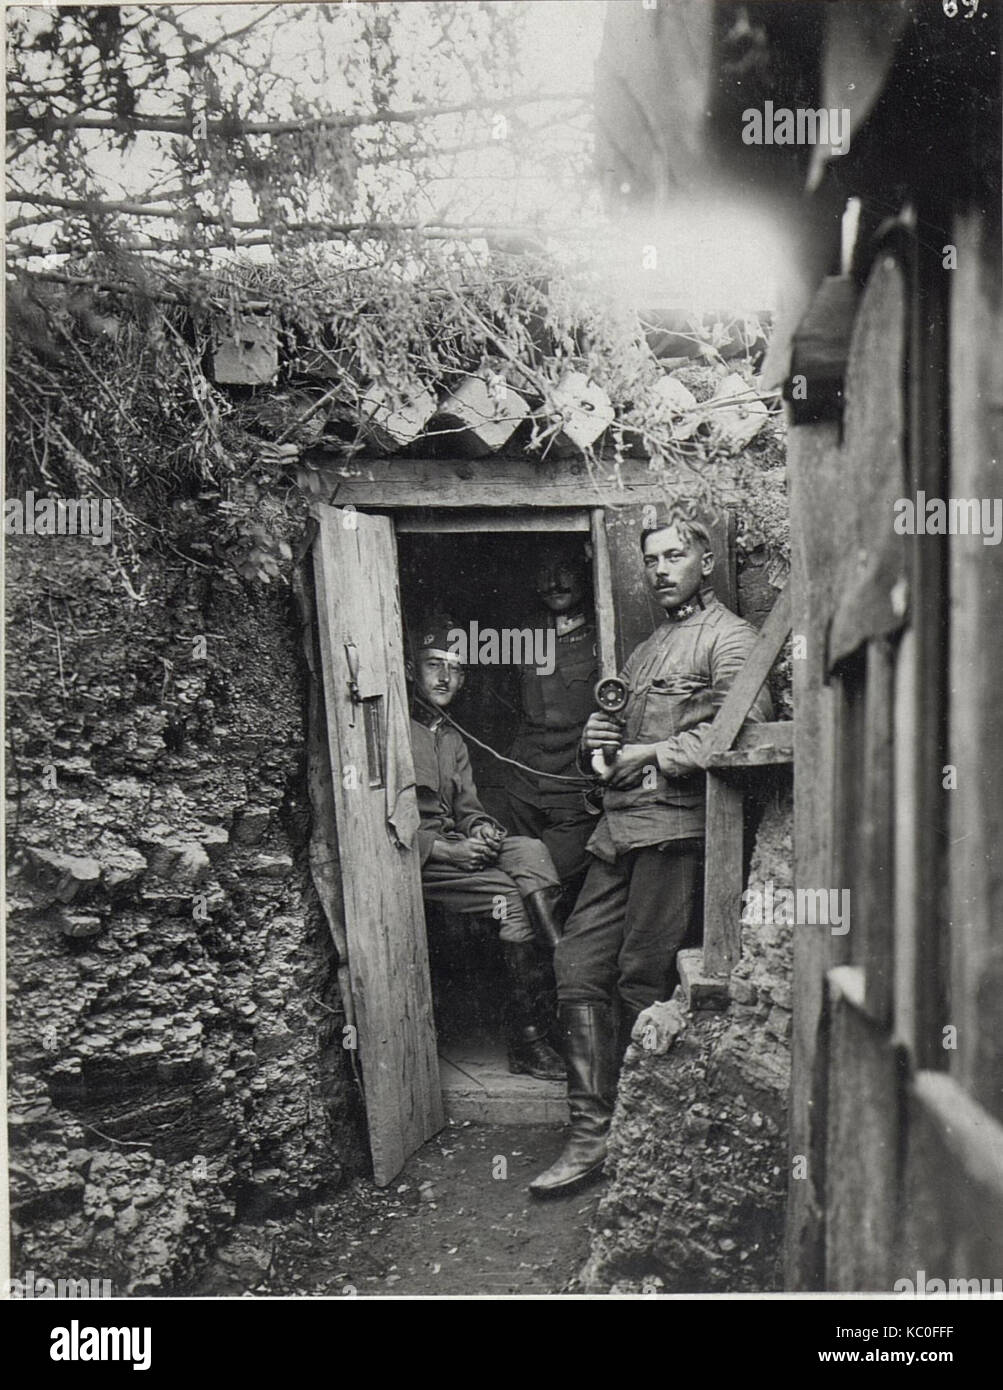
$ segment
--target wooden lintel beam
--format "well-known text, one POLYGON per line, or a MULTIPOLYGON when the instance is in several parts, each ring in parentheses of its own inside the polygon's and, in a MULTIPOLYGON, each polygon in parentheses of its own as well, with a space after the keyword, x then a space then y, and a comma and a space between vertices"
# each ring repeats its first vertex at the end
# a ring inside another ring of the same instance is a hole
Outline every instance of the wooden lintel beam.
POLYGON ((591 470, 582 458, 539 462, 529 459, 442 460, 401 458, 361 460, 348 465, 315 457, 328 499, 334 505, 392 509, 421 507, 456 508, 517 506, 522 507, 576 508, 664 502, 675 480, 670 474, 662 479, 650 472, 646 460, 623 460, 618 475, 605 465, 591 470))
POLYGON ((590 532, 591 513, 584 509, 569 509, 549 508, 544 511, 528 513, 523 510, 517 513, 507 509, 476 509, 472 508, 441 510, 432 506, 421 509, 394 509, 393 516, 396 533, 505 533, 590 532))

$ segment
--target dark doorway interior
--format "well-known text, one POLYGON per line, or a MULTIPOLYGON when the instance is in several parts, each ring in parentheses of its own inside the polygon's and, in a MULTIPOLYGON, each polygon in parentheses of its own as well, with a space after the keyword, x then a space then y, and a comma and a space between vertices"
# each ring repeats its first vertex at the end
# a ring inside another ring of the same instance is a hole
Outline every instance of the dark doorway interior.
MULTIPOLYGON (((398 536, 400 586, 406 635, 430 611, 444 612, 467 631, 474 620, 480 629, 526 628, 538 620, 534 584, 537 556, 548 537, 568 540, 565 532, 509 532, 485 533, 406 533, 398 536)), ((517 728, 519 713, 519 674, 513 667, 470 665, 465 685, 450 711, 462 728, 499 752, 506 753, 517 728)), ((468 747, 479 793, 486 810, 505 824, 504 765, 468 739, 468 747)), ((579 533, 584 552, 585 533, 579 533)))
MULTIPOLYGON (((469 1097, 458 1106, 449 1089, 464 1082, 452 1074, 457 1070, 475 1087, 481 1082, 488 1096, 483 1117, 499 1119, 503 1108, 507 1122, 561 1122, 563 1087, 522 1077, 508 1077, 505 1066, 503 973, 496 923, 426 909, 434 1005, 447 1107, 454 1117, 479 1118, 469 1097)), ((444 613, 465 630, 475 620, 480 630, 531 627, 538 621, 534 583, 537 555, 548 535, 567 540, 567 532, 442 532, 397 534, 399 575, 406 638, 431 611, 444 613)), ((519 720, 519 674, 511 665, 469 665, 465 686, 449 711, 466 732, 505 755, 519 720)), ((480 798, 488 813, 507 824, 504 766, 468 738, 467 743, 480 798)), ((580 533, 583 550, 587 535, 580 533)))

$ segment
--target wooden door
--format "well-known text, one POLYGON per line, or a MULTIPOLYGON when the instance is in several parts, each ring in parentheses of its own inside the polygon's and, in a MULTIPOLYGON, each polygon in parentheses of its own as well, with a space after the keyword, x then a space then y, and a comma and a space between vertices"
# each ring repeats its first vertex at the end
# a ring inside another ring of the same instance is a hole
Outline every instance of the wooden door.
POLYGON ((433 1015, 416 833, 418 818, 404 677, 401 619, 392 528, 389 519, 318 505, 319 530, 314 553, 328 738, 333 778, 349 971, 375 1181, 384 1186, 396 1176, 410 1154, 444 1125, 433 1015))

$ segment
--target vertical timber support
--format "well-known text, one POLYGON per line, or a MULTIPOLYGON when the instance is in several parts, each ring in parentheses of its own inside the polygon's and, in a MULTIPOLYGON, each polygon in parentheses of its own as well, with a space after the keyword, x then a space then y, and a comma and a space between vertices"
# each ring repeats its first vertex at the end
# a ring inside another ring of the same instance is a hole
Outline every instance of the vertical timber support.
POLYGON ((709 976, 727 976, 739 958, 741 947, 741 923, 740 919, 743 859, 744 798, 742 790, 720 776, 707 773, 703 962, 705 974, 709 976))
POLYGON ((604 508, 592 508, 590 523, 590 535, 593 553, 593 575, 600 676, 604 678, 615 676, 617 672, 616 647, 615 643, 616 619, 613 601, 612 571, 606 529, 604 508))

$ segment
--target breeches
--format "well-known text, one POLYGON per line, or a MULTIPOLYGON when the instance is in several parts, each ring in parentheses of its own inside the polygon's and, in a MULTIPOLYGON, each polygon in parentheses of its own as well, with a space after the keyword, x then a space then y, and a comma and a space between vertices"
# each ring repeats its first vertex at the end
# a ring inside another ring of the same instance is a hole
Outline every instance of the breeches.
POLYGON ((543 807, 526 801, 510 792, 508 796, 508 821, 515 834, 535 837, 543 841, 549 851, 562 884, 584 874, 591 859, 584 848, 596 826, 597 818, 586 810, 581 796, 563 806, 543 807))
POLYGON ((537 890, 559 883, 558 877, 548 850, 541 841, 519 836, 507 836, 495 865, 471 872, 441 864, 426 864, 422 870, 422 892, 427 901, 438 903, 455 912, 492 917, 499 922, 499 936, 502 941, 523 942, 534 940, 534 934, 522 900, 537 890))
POLYGON ((559 1003, 612 1002, 616 993, 635 1012, 670 995, 676 983, 675 955, 680 948, 700 942, 702 909, 703 840, 690 839, 671 842, 662 848, 646 847, 622 853, 613 865, 593 858, 579 897, 554 956, 559 1003))

